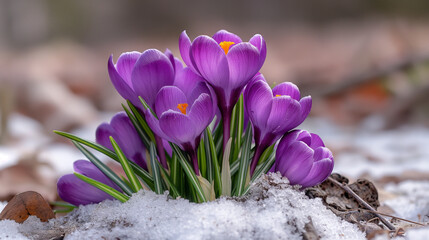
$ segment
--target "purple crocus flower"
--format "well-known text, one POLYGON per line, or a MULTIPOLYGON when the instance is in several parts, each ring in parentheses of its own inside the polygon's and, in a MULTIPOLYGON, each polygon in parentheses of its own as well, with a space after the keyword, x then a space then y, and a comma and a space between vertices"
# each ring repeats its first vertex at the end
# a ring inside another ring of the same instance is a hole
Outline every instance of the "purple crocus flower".
POLYGON ((145 159, 145 155, 146 149, 134 127, 131 121, 125 112, 119 112, 112 118, 110 123, 103 123, 99 125, 96 131, 96 142, 112 150, 113 152, 113 147, 110 141, 109 137, 112 136, 118 144, 126 156, 126 157, 140 166, 145 169, 147 169, 147 165, 145 159))
POLYGON ((312 102, 310 95, 301 99, 299 89, 293 83, 287 82, 282 83, 271 89, 264 79, 263 75, 257 75, 254 80, 245 87, 244 98, 246 110, 252 123, 255 143, 256 145, 256 151, 251 164, 251 175, 254 172, 260 156, 265 149, 271 145, 287 132, 301 124, 308 115, 311 109, 312 102))
MULTIPOLYGON (((104 200, 109 199, 114 199, 113 197, 101 190, 83 181, 78 178, 73 174, 68 174, 63 176, 58 180, 57 185, 57 190, 60 197, 65 201, 77 206, 81 205, 85 205, 93 203, 98 203, 104 200)), ((111 187, 119 191, 121 191, 119 187, 115 184, 106 176, 94 165, 90 162, 86 160, 78 160, 73 163, 74 171, 90 178, 94 179, 111 187)))
POLYGON ((155 49, 148 49, 142 53, 136 52, 127 52, 120 55, 116 64, 113 63, 113 56, 110 56, 108 63, 108 70, 110 78, 114 86, 123 98, 131 101, 135 106, 139 107, 141 104, 137 97, 140 96, 152 107, 154 106, 155 98, 159 90, 164 86, 173 85, 175 73, 174 70, 175 61, 168 49, 165 54, 155 49))
POLYGON ((201 134, 204 130, 211 122, 214 116, 214 100, 212 99, 210 90, 204 82, 200 82, 195 85, 194 90, 188 89, 189 93, 187 94, 179 88, 175 86, 167 86, 162 88, 157 95, 155 105, 155 112, 159 119, 152 115, 149 110, 144 112, 149 126, 155 133, 165 139, 178 145, 189 154, 196 174, 199 174, 197 155, 196 150, 200 141, 201 134))
POLYGON ((334 165, 333 156, 330 150, 326 148, 322 140, 318 135, 302 130, 294 130, 283 137, 279 143, 276 152, 276 160, 274 165, 270 171, 275 172, 279 171, 283 176, 287 177, 291 185, 299 184, 304 188, 316 185, 322 182, 331 174, 334 165))
POLYGON ((232 110, 245 86, 260 69, 265 61, 266 55, 266 43, 262 36, 258 34, 254 35, 248 42, 243 42, 239 36, 224 30, 220 30, 212 37, 203 35, 196 38, 192 43, 185 30, 182 33, 179 40, 180 52, 183 60, 194 72, 202 76, 213 88, 216 93, 223 119, 224 129, 224 137, 223 146, 225 147, 230 135, 230 123, 232 110))
MULTIPOLYGON (((114 64, 112 55, 109 59, 108 64, 109 75, 113 84, 122 97, 130 101, 137 107, 142 109, 142 105, 137 96, 141 96, 149 105, 153 109, 155 105, 155 99, 158 92, 162 87, 166 86, 173 85, 175 77, 175 70, 178 65, 179 60, 175 58, 168 49, 165 53, 163 53, 155 49, 148 49, 142 53, 136 52, 129 52, 121 54, 115 66, 114 64)), ((164 167, 167 168, 166 160, 162 139, 156 135, 155 137, 158 155, 164 167)))

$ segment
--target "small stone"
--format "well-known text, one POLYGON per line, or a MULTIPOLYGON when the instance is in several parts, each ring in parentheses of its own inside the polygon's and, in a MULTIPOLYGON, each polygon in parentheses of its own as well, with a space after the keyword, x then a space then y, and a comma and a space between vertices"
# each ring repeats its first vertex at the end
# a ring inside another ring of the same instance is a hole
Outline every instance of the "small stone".
POLYGON ((39 193, 32 191, 28 191, 18 194, 12 198, 0 214, 0 220, 4 220, 6 219, 13 220, 18 223, 22 223, 31 215, 38 217, 41 221, 46 222, 50 219, 55 218, 55 216, 49 204, 39 193))

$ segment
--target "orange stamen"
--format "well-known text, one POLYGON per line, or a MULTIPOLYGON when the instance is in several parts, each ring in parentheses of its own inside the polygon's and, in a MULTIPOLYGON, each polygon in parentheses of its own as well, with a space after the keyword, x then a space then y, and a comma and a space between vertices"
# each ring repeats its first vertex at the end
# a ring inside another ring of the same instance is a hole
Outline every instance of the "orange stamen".
POLYGON ((275 97, 279 97, 283 95, 276 94, 278 95, 275 95, 275 97))
POLYGON ((181 112, 182 113, 186 115, 186 110, 188 106, 188 104, 186 103, 181 103, 183 104, 178 104, 177 107, 181 112))
POLYGON ((231 45, 236 44, 233 42, 228 41, 224 41, 220 43, 219 44, 224 51, 225 51, 225 54, 227 54, 231 45))

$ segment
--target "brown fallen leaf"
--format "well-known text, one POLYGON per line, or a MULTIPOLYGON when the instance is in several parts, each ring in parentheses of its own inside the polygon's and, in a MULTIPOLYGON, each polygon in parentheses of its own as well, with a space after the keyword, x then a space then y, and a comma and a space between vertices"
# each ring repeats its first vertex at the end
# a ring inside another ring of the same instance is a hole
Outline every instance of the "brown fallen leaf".
POLYGON ((4 220, 6 219, 13 220, 18 223, 22 223, 31 215, 38 217, 41 221, 45 222, 50 219, 55 218, 55 216, 50 206, 46 200, 38 193, 33 191, 28 191, 19 194, 12 198, 0 214, 0 220, 4 220))
POLYGON ((333 182, 333 180, 346 185, 364 201, 370 205, 373 209, 377 209, 380 205, 378 199, 378 193, 376 188, 369 180, 363 179, 358 179, 355 183, 349 184, 349 180, 339 174, 335 173, 331 175, 332 182, 329 177, 325 182, 311 188, 306 189, 306 195, 312 198, 319 197, 323 199, 323 203, 335 214, 341 218, 347 221, 357 225, 360 229, 368 234, 378 229, 383 229, 379 224, 378 219, 374 213, 366 211, 366 207, 364 206, 353 196, 333 182))

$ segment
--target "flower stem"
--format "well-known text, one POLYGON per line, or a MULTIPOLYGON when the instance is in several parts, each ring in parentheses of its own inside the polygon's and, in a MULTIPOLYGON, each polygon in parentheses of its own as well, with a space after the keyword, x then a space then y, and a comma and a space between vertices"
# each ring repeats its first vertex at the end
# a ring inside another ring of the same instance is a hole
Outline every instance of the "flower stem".
POLYGON ((233 108, 229 109, 228 108, 224 110, 226 111, 222 111, 223 123, 223 150, 225 151, 226 146, 228 141, 230 137, 230 133, 231 117, 232 109, 233 108))
POLYGON ((155 135, 156 146, 158 155, 161 163, 164 168, 164 169, 168 169, 168 166, 166 161, 165 150, 163 146, 163 143, 162 138, 157 135, 155 135))
POLYGON ((256 149, 256 151, 252 159, 250 170, 250 176, 252 176, 255 170, 260 157, 264 150, 264 148, 259 145, 258 145, 256 149))
POLYGON ((189 153, 190 155, 194 170, 195 173, 198 177, 200 174, 200 172, 198 162, 197 151, 193 150, 195 151, 193 151, 189 153))

